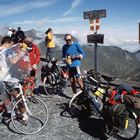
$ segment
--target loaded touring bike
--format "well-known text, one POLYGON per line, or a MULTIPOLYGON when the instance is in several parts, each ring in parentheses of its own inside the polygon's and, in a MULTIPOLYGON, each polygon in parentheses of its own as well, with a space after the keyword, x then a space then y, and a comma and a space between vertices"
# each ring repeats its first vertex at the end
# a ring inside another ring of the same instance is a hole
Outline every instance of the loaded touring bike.
POLYGON ((106 132, 107 133, 112 136, 122 139, 127 139, 127 140, 136 138, 138 134, 138 128, 137 113, 139 112, 136 112, 124 104, 124 108, 125 114, 121 120, 121 125, 118 119, 120 117, 113 115, 112 117, 113 119, 109 121, 106 118, 105 105, 106 107, 106 101, 108 98, 108 90, 110 86, 118 86, 120 85, 113 84, 112 85, 111 80, 113 80, 113 77, 111 77, 100 75, 108 82, 100 82, 99 78, 98 80, 92 76, 92 75, 87 72, 86 71, 83 79, 84 83, 84 90, 77 92, 70 101, 69 103, 69 107, 71 115, 78 117, 83 115, 87 115, 88 117, 91 115, 92 115, 104 120, 105 124, 105 128, 104 128, 106 132))

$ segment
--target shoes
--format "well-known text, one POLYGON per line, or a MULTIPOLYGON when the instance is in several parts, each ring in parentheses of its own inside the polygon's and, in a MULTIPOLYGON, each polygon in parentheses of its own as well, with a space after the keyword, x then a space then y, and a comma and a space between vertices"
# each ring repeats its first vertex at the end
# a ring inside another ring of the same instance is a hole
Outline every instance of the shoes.
POLYGON ((29 117, 25 111, 22 115, 22 121, 27 122, 29 118, 29 117))
POLYGON ((11 118, 11 112, 7 112, 7 110, 6 110, 2 113, 2 117, 5 118, 11 118))
POLYGON ((29 99, 29 101, 33 102, 33 103, 37 104, 38 102, 34 96, 31 96, 29 99))

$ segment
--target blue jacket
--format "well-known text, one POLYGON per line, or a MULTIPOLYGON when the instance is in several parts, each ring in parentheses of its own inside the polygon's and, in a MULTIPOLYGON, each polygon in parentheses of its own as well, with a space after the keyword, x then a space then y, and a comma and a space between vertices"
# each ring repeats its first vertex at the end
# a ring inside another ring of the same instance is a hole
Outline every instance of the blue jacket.
MULTIPOLYGON (((79 55, 81 54, 84 58, 86 56, 85 52, 83 50, 80 46, 79 43, 75 42, 74 42, 70 45, 65 44, 62 49, 62 57, 65 58, 68 56, 72 56, 79 55)), ((69 65, 69 67, 71 67, 80 66, 81 64, 81 60, 79 59, 74 59, 76 60, 72 60, 72 64, 69 65)))

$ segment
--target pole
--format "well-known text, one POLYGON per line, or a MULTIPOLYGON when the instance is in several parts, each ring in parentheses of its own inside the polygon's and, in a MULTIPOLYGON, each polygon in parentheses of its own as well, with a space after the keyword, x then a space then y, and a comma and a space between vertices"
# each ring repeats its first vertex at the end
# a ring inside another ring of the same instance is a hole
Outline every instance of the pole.
POLYGON ((95 60, 94 64, 94 68, 97 73, 97 43, 94 43, 94 60, 95 60))
POLYGON ((139 23, 139 45, 140 43, 140 21, 139 23))
MULTIPOLYGON (((95 59, 94 65, 94 69, 96 73, 97 71, 97 43, 94 43, 94 61, 95 59)), ((97 34, 97 30, 96 32, 93 33, 96 34, 97 34)))

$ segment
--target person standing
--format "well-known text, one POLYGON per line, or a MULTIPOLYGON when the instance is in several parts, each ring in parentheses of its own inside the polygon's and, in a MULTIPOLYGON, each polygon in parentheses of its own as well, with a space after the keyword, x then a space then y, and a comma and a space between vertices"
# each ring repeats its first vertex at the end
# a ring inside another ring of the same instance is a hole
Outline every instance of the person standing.
POLYGON ((13 32, 12 33, 13 28, 11 27, 8 28, 7 36, 11 37, 11 36, 13 32))
MULTIPOLYGON (((29 47, 27 49, 29 54, 29 58, 31 66, 31 70, 32 69, 30 73, 30 79, 34 81, 35 81, 36 72, 38 68, 38 66, 40 62, 40 58, 41 56, 40 51, 38 47, 34 42, 33 44, 33 41, 31 37, 27 37, 24 39, 24 43, 29 47)), ((30 99, 34 102, 36 102, 35 98, 34 97, 33 92, 32 94, 32 99, 30 99)), ((33 88, 32 90, 34 90, 33 88)))
MULTIPOLYGON (((18 61, 22 58, 25 53, 25 51, 21 51, 21 50, 17 53, 16 53, 11 49, 14 43, 11 37, 7 36, 4 36, 1 42, 0 49, 0 90, 0 94, 5 107, 6 107, 6 109, 7 115, 11 113, 11 102, 9 96, 12 96, 16 98, 18 94, 18 90, 13 90, 14 86, 18 83, 19 80, 11 75, 13 74, 11 70, 18 61), (8 92, 5 91, 5 87, 6 88, 8 92)), ((28 120, 28 116, 26 112, 25 106, 20 106, 20 103, 19 105, 20 111, 22 114, 22 119, 23 121, 27 121, 28 120)))
POLYGON ((25 34, 24 33, 21 29, 21 27, 18 27, 18 30, 16 31, 15 38, 15 43, 22 43, 25 38, 25 34))
POLYGON ((16 30, 14 28, 12 31, 11 37, 14 42, 15 45, 16 43, 16 37, 15 39, 16 35, 16 30))
POLYGON ((44 33, 46 34, 45 41, 45 45, 47 48, 46 56, 46 60, 49 61, 53 60, 54 56, 54 47, 55 49, 54 36, 52 30, 52 28, 48 28, 48 30, 44 33))
POLYGON ((84 56, 85 58, 85 53, 81 47, 80 47, 79 43, 75 42, 72 41, 72 35, 70 34, 66 34, 64 37, 64 38, 66 42, 67 43, 63 46, 62 51, 62 56, 66 63, 67 63, 69 70, 69 76, 72 89, 73 93, 75 94, 77 91, 76 87, 76 83, 78 83, 80 87, 81 91, 83 88, 83 81, 81 75, 80 67, 81 65, 81 61, 84 56))

